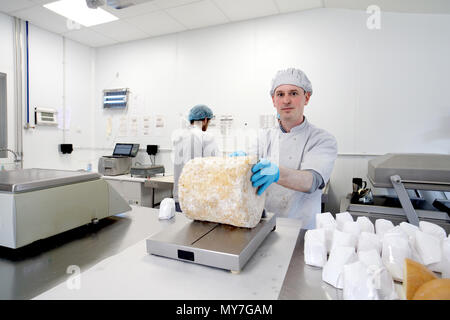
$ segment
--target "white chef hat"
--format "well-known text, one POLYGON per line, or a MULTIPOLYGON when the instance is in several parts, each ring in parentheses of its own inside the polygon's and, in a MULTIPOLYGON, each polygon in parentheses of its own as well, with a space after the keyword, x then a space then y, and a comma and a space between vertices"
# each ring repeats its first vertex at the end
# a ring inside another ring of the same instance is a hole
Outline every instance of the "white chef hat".
POLYGON ((292 68, 287 69, 278 71, 272 81, 272 85, 270 91, 270 95, 273 96, 277 87, 285 84, 294 85, 303 88, 306 92, 310 92, 312 95, 312 87, 311 83, 308 78, 304 72, 298 69, 292 68))

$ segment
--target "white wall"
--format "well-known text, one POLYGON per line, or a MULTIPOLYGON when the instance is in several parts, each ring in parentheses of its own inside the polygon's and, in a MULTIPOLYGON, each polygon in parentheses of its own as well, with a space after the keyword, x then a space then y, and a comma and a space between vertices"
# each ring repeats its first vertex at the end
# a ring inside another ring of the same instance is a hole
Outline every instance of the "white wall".
POLYGON ((38 126, 34 129, 24 130, 24 168, 34 167, 41 168, 70 169, 68 170, 86 169, 88 163, 93 163, 93 132, 92 128, 94 123, 92 106, 93 82, 93 62, 95 54, 95 50, 70 40, 66 40, 65 56, 63 48, 63 37, 29 25, 29 76, 30 122, 34 125, 34 107, 57 109, 60 114, 64 114, 63 102, 65 98, 67 118, 66 131, 63 131, 62 118, 60 120, 61 125, 57 127, 51 126, 38 126), (75 149, 71 155, 60 153, 58 147, 62 143, 72 143, 75 149))
MULTIPOLYGON (((104 148, 112 148, 115 142, 126 141, 170 147, 170 133, 180 125, 179 117, 195 104, 204 103, 210 106, 217 115, 230 114, 235 115, 237 127, 246 122, 253 128, 258 128, 258 114, 274 114, 268 92, 271 80, 276 70, 292 66, 303 69, 312 82, 314 93, 305 112, 311 122, 333 133, 338 141, 340 155, 331 179, 330 210, 338 211, 340 198, 351 191, 351 178, 355 176, 366 177, 367 162, 373 155, 391 152, 415 152, 450 153, 450 106, 445 93, 450 69, 450 20, 447 15, 433 15, 382 13, 380 30, 369 30, 366 26, 367 14, 361 11, 330 9, 318 9, 208 28, 97 49, 96 66, 95 118, 97 125, 95 133, 95 145, 104 148), (167 128, 164 138, 153 134, 149 137, 137 136, 123 136, 117 135, 121 117, 150 115, 154 118, 159 114, 165 115, 167 128), (127 86, 133 91, 128 111, 101 111, 101 90, 127 86), (105 135, 108 118, 113 122, 113 133, 109 136, 105 135)), ((159 159, 168 170, 172 170, 169 155, 162 153, 159 159)))
MULTIPOLYGON (((29 24, 29 83, 30 123, 34 126, 34 106, 63 110, 63 80, 65 79, 65 88, 66 110, 70 110, 71 122, 64 134, 62 128, 39 126, 34 129, 23 129, 24 168, 34 167, 43 168, 70 169, 68 170, 86 169, 88 163, 96 163, 93 147, 93 128, 94 124, 92 102, 94 83, 94 70, 95 50, 70 40, 66 40, 65 60, 63 58, 63 41, 62 37, 29 24), (59 152, 58 145, 65 142, 74 144, 77 149, 70 155, 64 155, 59 152), (65 78, 63 63, 65 61, 65 78)), ((14 62, 14 18, 0 12, 0 72, 7 73, 8 148, 15 150, 16 127, 15 123, 14 62)), ((9 152, 8 159, 0 159, 0 164, 6 169, 14 169, 13 158, 9 152)), ((26 112, 25 107, 23 112, 24 124, 26 120, 26 112)), ((26 87, 26 78, 23 82, 24 90, 26 87)))

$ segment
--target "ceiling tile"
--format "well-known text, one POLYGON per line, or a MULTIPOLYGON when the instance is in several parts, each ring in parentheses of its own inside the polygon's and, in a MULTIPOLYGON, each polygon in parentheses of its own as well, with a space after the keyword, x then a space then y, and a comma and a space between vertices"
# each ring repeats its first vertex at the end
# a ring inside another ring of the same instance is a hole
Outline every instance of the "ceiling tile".
POLYGON ((273 0, 212 0, 223 12, 230 20, 235 21, 249 19, 271 15, 279 13, 277 8, 273 0))
POLYGON ((88 46, 95 47, 105 46, 117 43, 117 41, 113 40, 87 28, 82 27, 81 29, 68 32, 63 34, 67 38, 76 41, 88 46))
POLYGON ((0 12, 8 13, 19 10, 25 9, 36 5, 37 4, 29 0, 0 0, 0 12))
POLYGON ((186 28, 168 15, 168 14, 163 11, 160 11, 151 13, 126 19, 125 21, 138 28, 151 36, 154 36, 178 32, 186 30, 186 28))
POLYGON ((166 9, 180 6, 192 3, 202 1, 200 0, 154 0, 153 3, 159 7, 161 9, 166 9))
POLYGON ((70 31, 70 21, 62 16, 55 13, 41 6, 37 5, 28 9, 21 10, 10 13, 12 15, 28 21, 33 24, 46 30, 49 31, 60 34, 65 32, 70 31))
POLYGON ((130 41, 138 39, 147 38, 149 35, 133 26, 128 23, 121 20, 111 22, 91 27, 89 29, 100 34, 119 42, 130 41))
POLYGON ((229 22, 229 20, 219 8, 209 0, 204 0, 198 2, 174 8, 167 9, 166 12, 182 24, 188 28, 191 29, 214 25, 221 24, 229 22))
POLYGON ((107 11, 119 18, 127 18, 144 14, 157 11, 161 9, 153 3, 155 2, 153 1, 148 1, 150 2, 145 2, 121 9, 116 9, 112 7, 105 5, 100 8, 102 8, 107 11))
POLYGON ((281 13, 282 13, 305 10, 309 9, 318 8, 322 8, 323 6, 323 0, 274 0, 278 7, 281 13))

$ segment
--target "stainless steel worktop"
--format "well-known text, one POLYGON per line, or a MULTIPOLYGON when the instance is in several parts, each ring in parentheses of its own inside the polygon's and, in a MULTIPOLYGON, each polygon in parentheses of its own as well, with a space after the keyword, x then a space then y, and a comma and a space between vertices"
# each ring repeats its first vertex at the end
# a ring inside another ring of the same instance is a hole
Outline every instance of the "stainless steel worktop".
POLYGON ((30 168, 32 169, 0 171, 0 191, 11 192, 23 192, 47 188, 59 186, 98 179, 100 178, 100 174, 83 171, 70 171, 64 170, 44 169, 30 168))
MULTIPOLYGON (((169 225, 171 221, 158 221, 158 209, 133 206, 133 210, 125 214, 102 219, 97 225, 87 225, 45 240, 41 240, 23 248, 14 250, 0 247, 0 299, 30 299, 67 280, 70 274, 67 269, 69 265, 77 265, 83 270, 90 268, 104 259, 118 253, 132 245, 148 237, 153 233, 160 230, 165 224, 169 225)), ((280 292, 279 299, 340 299, 341 291, 332 287, 321 280, 321 269, 303 265, 303 240, 305 231, 301 230, 280 292)))

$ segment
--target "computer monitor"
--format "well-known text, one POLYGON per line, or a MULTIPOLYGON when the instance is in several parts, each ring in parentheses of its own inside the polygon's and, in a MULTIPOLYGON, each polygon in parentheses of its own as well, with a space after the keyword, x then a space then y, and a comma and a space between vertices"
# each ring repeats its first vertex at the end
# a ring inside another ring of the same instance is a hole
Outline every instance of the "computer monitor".
POLYGON ((137 155, 139 148, 139 144, 119 143, 118 142, 115 146, 113 153, 113 156, 123 156, 134 157, 137 155))

